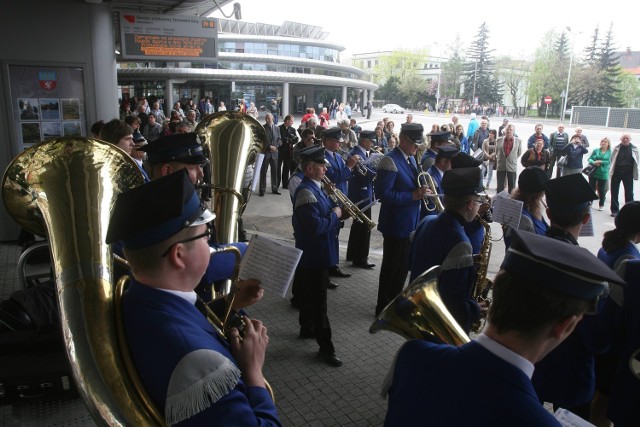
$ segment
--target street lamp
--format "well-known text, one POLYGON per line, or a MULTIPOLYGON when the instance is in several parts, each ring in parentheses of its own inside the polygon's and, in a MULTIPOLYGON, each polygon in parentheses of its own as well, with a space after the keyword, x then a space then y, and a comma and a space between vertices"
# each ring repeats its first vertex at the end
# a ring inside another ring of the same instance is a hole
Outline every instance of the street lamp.
POLYGON ((565 114, 569 93, 569 89, 571 74, 573 58, 574 54, 573 53, 575 42, 575 34, 568 25, 566 27, 567 31, 572 34, 572 46, 570 54, 570 61, 568 73, 566 89, 565 91, 564 104, 561 113, 561 122, 564 122, 565 118, 565 114))
POLYGON ((440 90, 440 86, 442 73, 442 69, 440 68, 438 75, 437 87, 436 92, 436 107, 435 105, 436 112, 436 116, 438 115, 439 109, 440 90))

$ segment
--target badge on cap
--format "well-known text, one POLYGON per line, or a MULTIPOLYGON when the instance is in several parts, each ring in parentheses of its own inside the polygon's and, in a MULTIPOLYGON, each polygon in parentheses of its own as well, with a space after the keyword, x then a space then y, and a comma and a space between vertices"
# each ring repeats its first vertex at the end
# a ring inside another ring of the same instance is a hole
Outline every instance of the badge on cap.
POLYGON ((149 164, 157 164, 175 161, 191 164, 205 164, 210 161, 204 156, 203 149, 197 134, 193 133, 186 133, 182 134, 174 134, 161 137, 150 143, 138 149, 147 152, 149 164))

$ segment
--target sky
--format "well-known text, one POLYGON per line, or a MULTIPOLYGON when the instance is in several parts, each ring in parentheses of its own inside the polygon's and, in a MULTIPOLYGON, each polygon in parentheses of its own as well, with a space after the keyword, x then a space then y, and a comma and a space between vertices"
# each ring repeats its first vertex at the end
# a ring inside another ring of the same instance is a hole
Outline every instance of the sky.
MULTIPOLYGON (((386 2, 373 2, 369 0, 354 0, 307 2, 296 0, 237 0, 241 5, 242 21, 281 25, 285 20, 320 26, 330 34, 326 40, 343 45, 346 49, 341 55, 402 49, 430 48, 431 55, 445 57, 458 33, 465 52, 477 34, 483 21, 489 27, 489 48, 495 49, 494 56, 509 55, 517 59, 531 59, 546 32, 553 30, 559 33, 568 25, 575 34, 575 51, 578 56, 589 42, 597 25, 603 38, 612 22, 615 45, 620 52, 628 47, 640 51, 640 44, 636 24, 638 12, 630 3, 619 0, 610 0, 597 5, 592 2, 580 2, 556 0, 537 0, 533 2, 508 2, 459 0, 452 2, 422 2, 418 0, 393 0, 386 2), (501 7, 497 4, 509 5, 501 7)), ((222 7, 227 16, 233 11, 232 2, 222 7)), ((213 16, 222 17, 217 11, 213 16)))

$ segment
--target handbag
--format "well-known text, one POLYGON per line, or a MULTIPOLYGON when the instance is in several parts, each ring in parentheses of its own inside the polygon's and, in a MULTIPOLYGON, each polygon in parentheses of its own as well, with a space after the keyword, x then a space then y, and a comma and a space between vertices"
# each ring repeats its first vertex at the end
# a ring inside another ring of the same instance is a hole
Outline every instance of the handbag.
POLYGON ((566 166, 567 162, 567 155, 563 155, 558 159, 557 164, 559 166, 566 166))
POLYGON ((592 164, 588 164, 582 171, 582 173, 588 176, 592 176, 595 171, 596 171, 597 168, 598 167, 592 164))

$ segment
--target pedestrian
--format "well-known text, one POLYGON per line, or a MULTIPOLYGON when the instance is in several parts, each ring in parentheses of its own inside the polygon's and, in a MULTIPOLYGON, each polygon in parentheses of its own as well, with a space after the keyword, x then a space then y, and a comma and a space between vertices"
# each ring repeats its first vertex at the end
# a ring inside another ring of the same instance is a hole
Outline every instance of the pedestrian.
POLYGON ((566 163, 563 167, 562 175, 564 176, 574 174, 580 174, 583 169, 583 156, 588 153, 588 149, 584 146, 581 137, 576 134, 570 138, 570 143, 565 146, 562 151, 566 157, 566 163))
POLYGON ((520 139, 514 135, 515 127, 513 124, 508 124, 505 129, 505 135, 497 139, 496 144, 496 163, 497 185, 497 193, 503 192, 505 185, 505 179, 508 188, 508 192, 511 193, 515 187, 517 167, 517 161, 521 155, 521 147, 522 143, 520 139))
POLYGON ((625 203, 627 203, 634 200, 633 195, 633 181, 638 179, 638 174, 639 156, 638 149, 635 145, 631 143, 631 135, 628 133, 622 133, 620 140, 620 144, 613 149, 611 156, 611 162, 609 171, 611 186, 611 216, 615 216, 619 210, 619 203, 618 199, 619 193, 620 183, 624 185, 625 203))
POLYGON ((598 193, 599 201, 598 210, 603 211, 609 184, 609 173, 611 156, 612 152, 610 146, 610 142, 609 138, 605 137, 600 142, 600 147, 593 150, 591 155, 588 160, 589 165, 594 165, 595 169, 592 174, 588 177, 590 185, 598 193))

